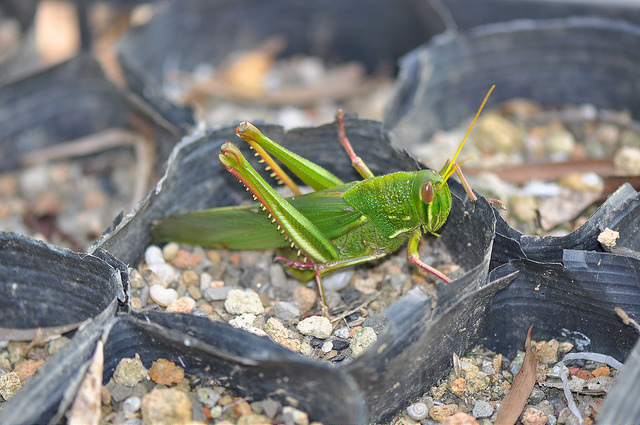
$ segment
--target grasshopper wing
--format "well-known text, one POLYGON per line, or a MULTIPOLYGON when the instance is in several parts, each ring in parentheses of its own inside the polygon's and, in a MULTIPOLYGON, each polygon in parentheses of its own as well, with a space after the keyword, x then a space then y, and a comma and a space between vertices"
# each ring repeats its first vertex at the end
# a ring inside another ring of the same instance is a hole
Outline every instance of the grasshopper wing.
MULTIPOLYGON (((157 221, 152 233, 153 242, 175 242, 219 248, 244 250, 249 249, 267 249, 287 246, 288 242, 274 224, 267 218, 267 213, 261 210, 259 203, 245 206, 237 206, 216 208, 167 217, 157 221)), ((286 199, 301 213, 313 222, 324 236, 331 240, 342 235, 358 223, 363 215, 343 201, 342 194, 350 185, 339 187, 286 199)))
POLYGON ((151 234, 153 242, 176 242, 218 248, 243 250, 252 249, 266 249, 279 247, 288 245, 283 237, 273 224, 267 218, 266 213, 260 210, 259 203, 245 206, 222 207, 166 217, 156 222, 151 234))

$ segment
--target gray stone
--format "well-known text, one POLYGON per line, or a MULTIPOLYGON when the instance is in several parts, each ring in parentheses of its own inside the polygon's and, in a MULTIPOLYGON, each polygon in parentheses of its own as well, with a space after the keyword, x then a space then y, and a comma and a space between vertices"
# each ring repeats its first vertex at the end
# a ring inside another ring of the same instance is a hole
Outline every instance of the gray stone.
POLYGON ((274 418, 278 412, 279 412, 282 407, 281 403, 275 400, 268 398, 262 401, 262 408, 264 412, 265 415, 271 418, 274 418))
POLYGON ((535 405, 541 402, 545 397, 545 393, 540 389, 536 387, 534 387, 532 391, 528 400, 529 403, 535 405))
POLYGON ((293 319, 299 317, 301 313, 297 307, 293 303, 287 302, 276 302, 273 309, 275 317, 285 322, 293 319))
POLYGON ((206 386, 197 386, 196 389, 196 394, 197 400, 207 407, 211 408, 217 404, 221 397, 220 391, 214 388, 206 386))
POLYGON ((133 392, 133 388, 123 385, 111 380, 106 386, 110 393, 113 400, 117 402, 121 402, 130 396, 133 392))
POLYGON ((361 329, 359 329, 354 332, 353 337, 351 341, 350 346, 354 358, 359 356, 364 353, 365 350, 377 340, 377 335, 372 327, 364 327, 361 329))
POLYGON ((329 290, 334 291, 339 291, 345 288, 349 283, 354 274, 353 267, 341 270, 337 272, 332 273, 323 278, 323 281, 322 281, 325 291, 329 290))
POLYGON ((475 418, 486 418, 492 415, 494 411, 494 407, 486 401, 481 400, 475 403, 472 414, 475 418))
POLYGON ((388 320, 385 316, 379 315, 373 315, 366 318, 362 324, 363 327, 369 327, 373 328, 376 334, 380 334, 387 324, 388 320))
POLYGON ((233 288, 228 286, 223 286, 219 287, 208 288, 204 290, 204 296, 205 300, 210 301, 218 301, 225 300, 233 288))
POLYGON ((542 411, 549 416, 554 415, 555 413, 555 409, 552 403, 548 400, 542 400, 542 401, 538 403, 535 407, 542 411))

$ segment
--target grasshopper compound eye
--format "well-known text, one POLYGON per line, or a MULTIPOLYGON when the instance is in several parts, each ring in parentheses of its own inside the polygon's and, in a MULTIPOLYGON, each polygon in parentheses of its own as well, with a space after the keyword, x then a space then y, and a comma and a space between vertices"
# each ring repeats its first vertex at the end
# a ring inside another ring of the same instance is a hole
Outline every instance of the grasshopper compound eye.
POLYGON ((433 186, 431 182, 426 182, 422 187, 421 191, 421 195, 423 202, 428 203, 432 202, 434 197, 434 195, 433 186))

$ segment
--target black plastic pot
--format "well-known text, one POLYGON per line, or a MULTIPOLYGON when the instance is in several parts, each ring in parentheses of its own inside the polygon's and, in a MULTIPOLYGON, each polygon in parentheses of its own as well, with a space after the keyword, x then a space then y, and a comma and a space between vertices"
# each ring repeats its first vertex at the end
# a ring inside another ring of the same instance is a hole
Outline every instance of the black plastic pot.
POLYGON ((547 20, 523 20, 481 26, 456 34, 446 34, 436 37, 432 41, 402 58, 394 96, 385 116, 385 128, 393 134, 395 142, 404 147, 429 139, 437 129, 446 130, 453 128, 475 113, 479 102, 493 83, 497 86, 488 102, 489 107, 509 99, 522 98, 535 101, 544 107, 557 108, 567 105, 590 104, 599 109, 628 110, 636 120, 640 115, 640 28, 625 22, 595 18, 568 18, 547 20))
POLYGON ((329 365, 309 360, 274 343, 268 337, 260 337, 219 322, 187 315, 157 313, 135 315, 139 317, 121 316, 107 325, 108 330, 105 334, 105 349, 104 382, 108 382, 121 358, 132 358, 138 353, 146 368, 159 358, 169 359, 183 366, 187 374, 195 374, 202 378, 211 377, 230 386, 244 396, 254 397, 258 400, 270 397, 281 401, 286 404, 297 403, 296 407, 309 413, 311 417, 324 423, 366 423, 364 407, 358 388, 348 375, 329 365))
POLYGON ((33 340, 38 333, 49 334, 68 334, 80 326, 73 340, 78 342, 66 345, 40 369, 4 407, 0 412, 0 423, 46 423, 63 413, 73 399, 84 370, 83 365, 92 354, 104 322, 114 316, 119 307, 125 306, 128 281, 123 275, 124 265, 104 252, 98 251, 93 255, 73 252, 14 234, 0 233, 0 340, 33 340))
POLYGON ((0 87, 0 170, 4 171, 19 168, 24 162, 25 156, 35 151, 88 136, 109 129, 121 129, 131 131, 150 139, 155 147, 154 169, 158 176, 162 174, 165 162, 171 150, 193 121, 191 117, 185 115, 183 121, 172 123, 164 116, 143 102, 139 97, 117 86, 107 79, 99 64, 89 54, 82 54, 69 60, 0 87))
POLYGON ((189 0, 185 1, 170 1, 155 7, 153 18, 145 26, 131 30, 119 41, 118 54, 128 74, 146 76, 151 86, 162 86, 167 69, 193 71, 200 63, 218 67, 239 52, 255 50, 269 37, 281 37, 286 44, 281 56, 300 54, 317 56, 329 63, 356 61, 363 63, 370 72, 382 66, 387 69, 394 68, 397 58, 445 29, 441 18, 428 2, 409 0, 379 1, 350 1, 298 2, 294 0, 279 0, 266 3, 254 0, 224 1, 189 0))
POLYGON ((585 0, 580 2, 569 0, 486 0, 482 2, 471 0, 442 0, 443 6, 447 9, 456 28, 461 30, 492 23, 506 22, 519 19, 527 19, 538 20, 573 17, 591 17, 595 16, 608 19, 625 20, 635 24, 640 23, 640 8, 633 2, 622 0, 601 1, 597 0, 585 0))

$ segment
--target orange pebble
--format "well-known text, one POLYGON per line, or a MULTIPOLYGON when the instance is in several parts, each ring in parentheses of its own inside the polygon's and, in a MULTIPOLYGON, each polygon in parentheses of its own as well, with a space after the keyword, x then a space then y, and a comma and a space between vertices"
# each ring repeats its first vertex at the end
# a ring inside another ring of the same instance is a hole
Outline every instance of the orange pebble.
POLYGON ((461 396, 465 391, 466 387, 466 380, 463 378, 458 378, 451 382, 451 392, 457 396, 461 396))
POLYGON ((608 366, 604 366, 593 370, 593 372, 592 373, 594 377, 603 376, 610 376, 610 369, 608 366))
POLYGON ((182 249, 178 251, 178 252, 175 258, 171 260, 171 264, 181 269, 190 269, 195 267, 200 261, 202 257, 199 253, 190 253, 182 249))

